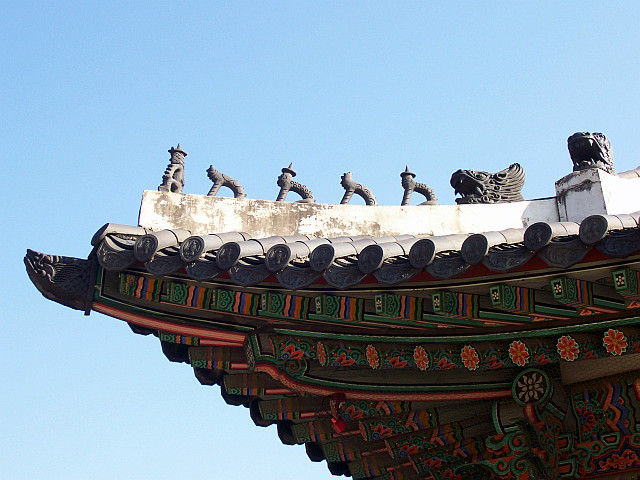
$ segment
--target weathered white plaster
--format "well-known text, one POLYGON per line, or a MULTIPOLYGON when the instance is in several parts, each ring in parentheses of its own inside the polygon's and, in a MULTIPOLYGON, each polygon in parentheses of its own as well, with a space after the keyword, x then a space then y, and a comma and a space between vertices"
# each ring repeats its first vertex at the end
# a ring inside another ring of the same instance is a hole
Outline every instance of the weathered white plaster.
POLYGON ((238 200, 231 198, 149 191, 144 191, 138 225, 155 230, 178 228, 189 230, 193 235, 231 231, 244 231, 255 237, 301 234, 313 237, 332 237, 344 235, 370 235, 377 236, 409 234, 443 235, 461 233, 474 233, 511 228, 522 228, 538 221, 554 222, 559 220, 555 198, 499 204, 399 206, 373 206, 294 203, 249 199, 238 200))
POLYGON ((559 216, 561 221, 580 222, 590 215, 597 214, 614 214, 632 213, 640 210, 640 178, 622 178, 594 168, 571 173, 556 182, 556 190, 559 216))

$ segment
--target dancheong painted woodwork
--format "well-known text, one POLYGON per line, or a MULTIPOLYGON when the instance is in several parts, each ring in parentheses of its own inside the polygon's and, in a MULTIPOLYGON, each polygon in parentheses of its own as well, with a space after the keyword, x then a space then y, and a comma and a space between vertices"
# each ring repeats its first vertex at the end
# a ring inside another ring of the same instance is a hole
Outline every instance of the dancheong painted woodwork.
POLYGON ((431 231, 429 222, 438 215, 451 216, 449 206, 437 205, 432 189, 408 185, 415 175, 406 168, 401 176, 405 193, 401 214, 415 215, 413 232, 386 225, 353 226, 351 209, 373 209, 382 218, 387 207, 376 205, 373 194, 344 174, 345 193, 364 195, 368 207, 317 205, 309 188, 292 181, 292 165, 281 170, 278 201, 260 203, 268 213, 255 223, 255 208, 238 182, 210 167, 208 173, 214 184, 205 201, 183 195, 185 151, 174 147, 158 193, 166 204, 202 201, 241 220, 235 230, 187 222, 183 208, 165 212, 162 227, 141 215, 139 227, 106 224, 92 239, 93 250, 86 260, 27 252, 25 262, 30 278, 45 297, 86 313, 96 311, 128 322, 135 334, 157 336, 168 360, 190 364, 201 384, 219 384, 227 404, 245 406, 257 426, 275 425, 284 444, 304 444, 311 461, 325 461, 331 473, 361 479, 476 479, 639 478, 640 466, 640 206, 635 199, 608 207, 597 194, 611 187, 619 197, 639 190, 639 171, 615 174, 609 141, 601 134, 577 133, 568 139, 575 172, 557 182, 557 199, 523 201, 519 192, 525 177, 519 164, 496 174, 458 170, 450 183, 465 199, 456 207, 461 227, 431 231), (320 236, 282 222, 303 212, 315 231, 323 231, 320 208, 344 217, 342 234, 320 236), (519 209, 523 212, 499 228, 482 228, 502 208, 519 209), (424 205, 406 206, 413 188, 428 197, 424 205), (235 199, 213 198, 221 185, 233 189, 235 199), (283 203, 289 189, 303 197, 298 203, 283 203), (500 200, 501 190, 510 194, 508 208, 500 200), (266 234, 254 234, 257 225, 273 229, 266 234), (471 212, 475 222, 464 224, 465 212, 471 212), (585 182, 594 201, 585 203, 585 182))

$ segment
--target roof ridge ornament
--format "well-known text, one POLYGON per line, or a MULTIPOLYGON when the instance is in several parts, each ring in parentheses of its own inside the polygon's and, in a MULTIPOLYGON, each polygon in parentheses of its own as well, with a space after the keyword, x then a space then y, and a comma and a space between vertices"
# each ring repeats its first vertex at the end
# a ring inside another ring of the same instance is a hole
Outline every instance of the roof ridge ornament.
POLYGON ((211 164, 207 171, 207 176, 213 183, 213 185, 207 194, 207 196, 215 196, 221 187, 226 187, 232 190, 235 199, 243 199, 247 196, 242 186, 238 181, 214 168, 211 164))
POLYGON ((178 143, 176 148, 172 147, 167 151, 171 154, 169 166, 168 165, 162 178, 162 184, 158 187, 158 191, 162 191, 176 193, 181 193, 185 184, 184 175, 184 159, 187 155, 186 151, 182 150, 180 144, 178 143))
POLYGON ((297 173, 292 169, 292 162, 289 166, 281 169, 281 174, 277 180, 277 185, 280 186, 280 190, 275 202, 284 202, 289 190, 301 196, 301 200, 298 200, 297 203, 315 203, 315 198, 314 198, 311 190, 305 185, 293 180, 297 173))
POLYGON ((401 181, 404 192, 403 198, 401 204, 403 206, 409 205, 411 196, 414 191, 421 194, 425 197, 426 201, 419 205, 438 205, 437 198, 433 190, 427 184, 419 183, 414 180, 416 174, 410 171, 407 164, 404 172, 400 172, 401 181))
POLYGON ((375 197, 371 191, 365 186, 353 180, 352 172, 345 172, 341 178, 341 186, 345 189, 345 193, 340 203, 341 204, 348 204, 354 193, 363 198, 367 206, 373 206, 377 205, 375 197))
POLYGON ((577 132, 567 138, 567 145, 573 164, 573 172, 593 168, 598 168, 603 170, 612 175, 616 174, 614 166, 613 155, 610 143, 606 136, 602 133, 596 132, 577 132))
POLYGON ((518 202, 524 200, 521 191, 525 181, 525 175, 523 169, 518 163, 514 163, 507 168, 499 172, 493 174, 482 171, 466 170, 460 169, 453 173, 450 182, 456 193, 460 193, 463 197, 455 199, 457 204, 473 204, 482 203, 484 204, 518 202))

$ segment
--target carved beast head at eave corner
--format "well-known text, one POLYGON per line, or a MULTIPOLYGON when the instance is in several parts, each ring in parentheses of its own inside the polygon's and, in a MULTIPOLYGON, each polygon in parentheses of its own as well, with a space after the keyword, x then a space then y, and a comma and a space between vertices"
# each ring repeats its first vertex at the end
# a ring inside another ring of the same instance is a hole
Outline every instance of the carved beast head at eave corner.
POLYGON ((24 259, 25 266, 30 279, 45 298, 56 302, 74 309, 86 311, 89 302, 88 291, 93 285, 91 274, 91 261, 71 257, 48 255, 28 249, 24 259))

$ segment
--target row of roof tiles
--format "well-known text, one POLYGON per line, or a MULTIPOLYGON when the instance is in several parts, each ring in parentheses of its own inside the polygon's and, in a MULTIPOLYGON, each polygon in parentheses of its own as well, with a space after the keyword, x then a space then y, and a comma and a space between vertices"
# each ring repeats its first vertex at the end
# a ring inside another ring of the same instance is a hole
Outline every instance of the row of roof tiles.
POLYGON ((358 284, 371 273, 382 283, 393 284, 408 280, 424 269, 437 278, 451 278, 461 274, 472 266, 482 263, 492 271, 507 272, 523 265, 537 254, 550 267, 567 268, 583 259, 594 245, 610 257, 626 257, 640 249, 640 212, 621 215, 592 215, 579 224, 571 222, 539 222, 524 228, 479 233, 436 236, 404 235, 379 237, 361 236, 344 236, 332 238, 311 238, 301 235, 254 238, 244 232, 231 232, 192 236, 189 231, 176 229, 152 232, 140 227, 107 224, 95 234, 92 243, 96 248, 98 259, 103 268, 112 271, 124 270, 139 262, 144 264, 148 272, 158 276, 172 274, 184 269, 191 278, 198 280, 212 279, 226 271, 235 283, 245 286, 260 283, 273 273, 284 287, 294 289, 309 286, 322 276, 334 288, 347 288, 358 284))

